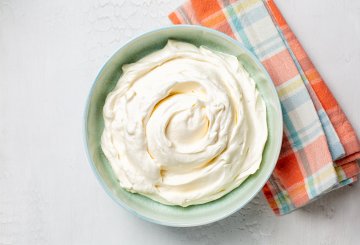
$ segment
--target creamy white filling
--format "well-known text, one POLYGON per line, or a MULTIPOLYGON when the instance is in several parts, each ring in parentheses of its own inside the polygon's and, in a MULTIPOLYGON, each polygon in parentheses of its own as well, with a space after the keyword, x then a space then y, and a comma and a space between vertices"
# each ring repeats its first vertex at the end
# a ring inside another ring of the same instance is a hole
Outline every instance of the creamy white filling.
POLYGON ((129 191, 138 193, 165 204, 186 206, 208 202, 221 197, 240 185, 248 176, 256 172, 261 162, 263 149, 267 139, 266 106, 256 88, 255 83, 235 56, 214 51, 204 47, 199 48, 191 44, 170 40, 164 48, 149 55, 134 63, 123 66, 123 73, 115 88, 107 97, 103 111, 105 126, 101 143, 103 151, 110 163, 122 187, 129 191))

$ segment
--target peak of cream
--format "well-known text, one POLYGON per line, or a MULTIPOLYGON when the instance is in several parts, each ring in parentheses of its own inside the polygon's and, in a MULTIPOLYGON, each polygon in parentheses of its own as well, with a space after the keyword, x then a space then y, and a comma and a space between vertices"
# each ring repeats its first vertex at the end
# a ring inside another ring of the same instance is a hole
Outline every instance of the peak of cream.
POLYGON ((204 47, 199 48, 188 43, 169 40, 164 48, 149 55, 134 63, 123 66, 123 73, 115 88, 107 97, 103 111, 105 125, 101 144, 103 151, 110 163, 121 186, 131 192, 138 193, 165 204, 185 206, 205 203, 221 197, 240 185, 248 176, 256 172, 260 165, 263 151, 267 138, 266 106, 256 88, 255 83, 235 56, 214 51, 204 47))

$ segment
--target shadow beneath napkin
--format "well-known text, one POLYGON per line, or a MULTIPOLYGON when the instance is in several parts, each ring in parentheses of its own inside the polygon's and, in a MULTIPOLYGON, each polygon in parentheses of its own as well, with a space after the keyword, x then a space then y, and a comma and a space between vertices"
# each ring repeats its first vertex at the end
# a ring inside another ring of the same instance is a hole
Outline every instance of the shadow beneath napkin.
POLYGON ((290 231, 296 229, 305 224, 313 224, 312 226, 302 227, 303 230, 319 230, 324 229, 324 223, 327 228, 326 223, 335 222, 343 218, 343 212, 348 212, 352 208, 356 210, 357 199, 355 192, 360 193, 360 185, 355 184, 352 186, 348 186, 331 192, 314 201, 303 208, 295 211, 288 215, 284 216, 274 216, 272 211, 268 206, 266 201, 262 194, 257 195, 249 204, 234 214, 227 218, 212 224, 202 226, 186 228, 181 228, 165 227, 166 232, 172 233, 171 236, 176 240, 186 241, 189 244, 220 244, 234 242, 243 242, 247 244, 258 244, 257 242, 267 237, 272 239, 276 236, 283 236, 284 232, 290 231))

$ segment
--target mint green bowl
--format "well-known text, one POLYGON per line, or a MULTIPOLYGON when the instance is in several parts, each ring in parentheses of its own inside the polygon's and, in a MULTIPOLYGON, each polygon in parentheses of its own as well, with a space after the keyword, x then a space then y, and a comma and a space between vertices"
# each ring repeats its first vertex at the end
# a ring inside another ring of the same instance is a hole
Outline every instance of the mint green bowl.
POLYGON ((250 201, 262 188, 271 174, 278 158, 282 139, 282 115, 278 97, 273 84, 267 72, 258 60, 238 42, 219 32, 204 27, 185 25, 177 25, 156 30, 146 33, 130 41, 116 52, 104 66, 97 77, 89 95, 85 113, 85 138, 88 157, 95 174, 105 190, 114 201, 131 212, 148 221, 168 226, 185 227, 202 225, 217 221, 226 217, 237 211, 250 201), (254 79, 267 107, 267 116, 269 136, 263 154, 262 162, 259 170, 233 191, 219 199, 205 204, 186 207, 164 205, 138 194, 132 194, 121 188, 108 162, 101 149, 100 144, 101 135, 104 127, 102 112, 106 96, 114 87, 121 75, 121 67, 125 64, 134 62, 148 54, 163 47, 169 39, 179 40, 198 45, 204 45, 214 50, 220 51, 237 56, 245 68, 254 79))

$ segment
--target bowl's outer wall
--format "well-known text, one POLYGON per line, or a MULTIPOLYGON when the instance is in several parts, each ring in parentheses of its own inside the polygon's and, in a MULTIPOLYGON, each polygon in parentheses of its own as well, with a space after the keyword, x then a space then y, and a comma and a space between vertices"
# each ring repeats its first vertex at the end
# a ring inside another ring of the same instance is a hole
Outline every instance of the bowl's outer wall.
POLYGON ((114 54, 101 70, 91 90, 85 114, 85 141, 89 159, 96 175, 106 191, 117 203, 143 218, 155 223, 172 226, 195 226, 210 223, 226 217, 238 210, 251 200, 261 189, 269 177, 276 163, 280 149, 282 137, 282 116, 278 97, 270 77, 257 59, 239 43, 223 34, 210 29, 196 26, 179 25, 152 31, 132 40, 114 54), (107 94, 113 89, 121 75, 123 65, 134 62, 152 52, 163 48, 169 39, 183 41, 194 44, 197 46, 204 45, 212 49, 237 56, 240 61, 256 82, 257 87, 267 106, 267 117, 269 136, 263 154, 263 159, 259 170, 234 190, 220 199, 205 204, 186 207, 164 205, 149 199, 141 195, 129 193, 121 188, 108 162, 101 149, 100 143, 104 125, 102 111, 107 94))

